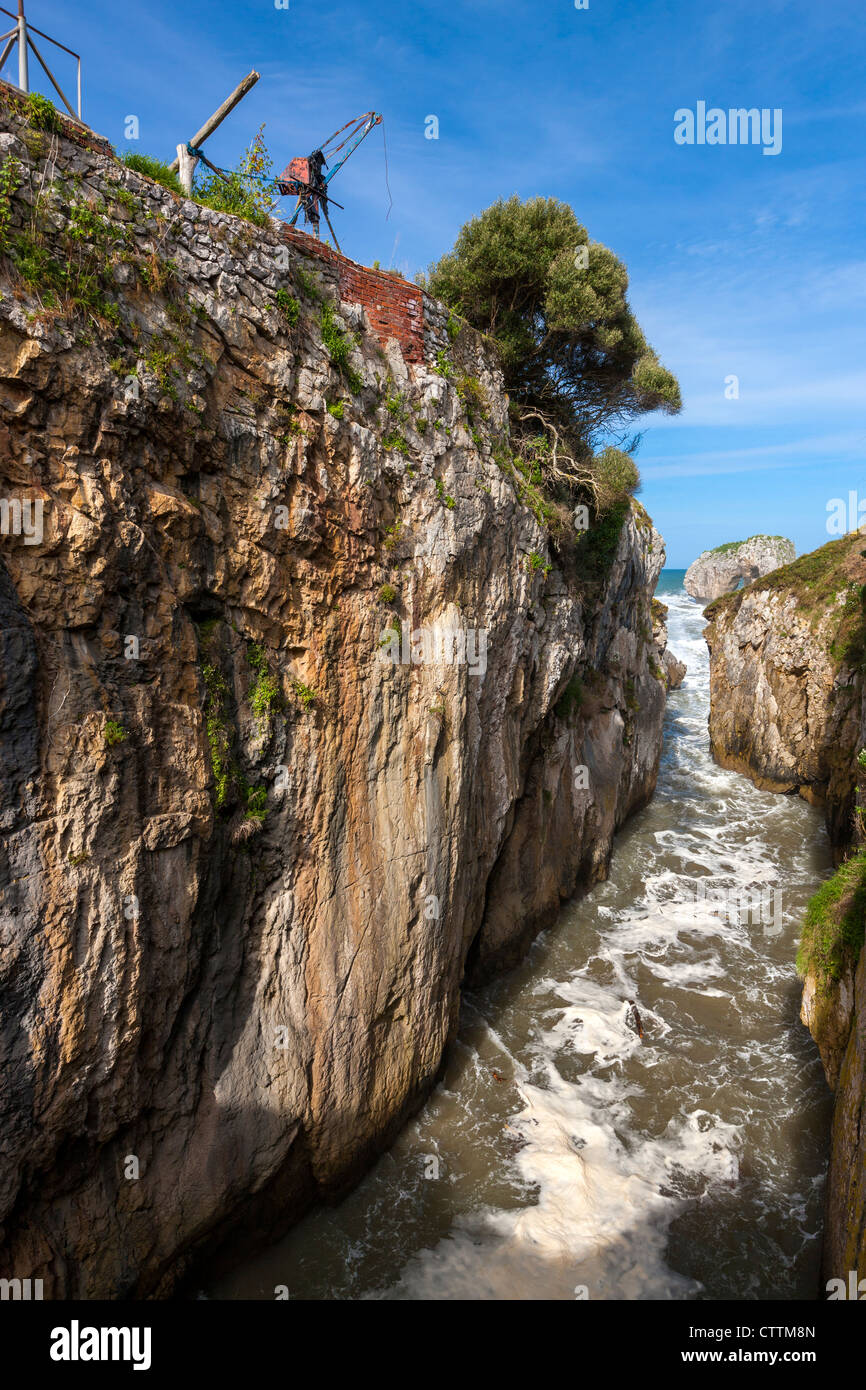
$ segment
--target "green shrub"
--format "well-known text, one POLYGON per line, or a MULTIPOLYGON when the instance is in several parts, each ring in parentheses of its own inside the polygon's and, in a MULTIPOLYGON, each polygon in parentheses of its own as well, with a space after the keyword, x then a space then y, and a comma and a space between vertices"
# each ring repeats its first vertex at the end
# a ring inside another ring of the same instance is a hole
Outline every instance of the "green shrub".
POLYGON ((444 481, 441 479, 435 479, 435 487, 437 496, 446 508, 450 510, 454 509, 456 505, 455 499, 445 491, 444 481))
POLYGON ((64 128, 60 115, 51 101, 38 93, 32 92, 25 97, 24 106, 26 119, 32 128, 49 133, 60 134, 64 128))
POLYGON ((270 215, 276 203, 276 190, 270 175, 272 163, 264 141, 262 125, 242 158, 237 168, 224 176, 213 172, 199 173, 205 166, 200 165, 193 188, 193 195, 196 201, 217 211, 230 213, 263 227, 270 225, 270 215))
POLYGON ((8 232, 11 219, 13 197, 20 181, 20 163, 14 156, 8 155, 0 168, 0 253, 4 253, 8 248, 8 232))
POLYGON ((629 501, 620 501, 609 512, 586 530, 576 533, 573 560, 575 578, 589 591, 596 590, 604 583, 609 574, 616 554, 623 525, 629 510, 629 501))
POLYGON ((802 977, 813 971, 820 989, 825 990, 842 977, 846 970, 855 966, 864 941, 864 924, 866 920, 866 850, 861 850, 841 865, 830 879, 821 886, 808 905, 797 960, 797 968, 802 977))
POLYGON ((267 789, 263 784, 255 788, 247 788, 245 818, 251 820, 257 820, 261 825, 265 821, 267 813, 267 789))
POLYGON ((228 686, 220 670, 208 662, 201 667, 206 693, 204 710, 206 734, 209 746, 216 794, 215 803, 217 810, 222 809, 226 804, 235 770, 232 754, 232 737, 226 713, 226 703, 228 695, 228 686))
POLYGON ((294 693, 305 709, 309 708, 318 698, 317 692, 313 689, 299 680, 295 680, 292 684, 294 693))
POLYGON ((300 290, 304 294, 309 298, 317 302, 321 302, 322 298, 321 291, 312 276, 308 274, 298 266, 293 272, 295 282, 300 290))
POLYGON ((344 332, 336 320, 333 304, 325 303, 322 309, 321 318, 322 339, 332 363, 343 375, 353 396, 359 394, 363 384, 361 376, 351 366, 350 361, 352 341, 344 332))
POLYGON ((551 568, 550 564, 545 557, 537 552, 533 551, 526 556, 527 568, 533 573, 541 571, 545 574, 549 573, 551 568))
POLYGON ((119 723, 109 718, 106 722, 104 730, 104 735, 105 741, 109 746, 113 746, 126 740, 128 734, 119 723))
POLYGON ((608 446, 593 458, 590 467, 594 497, 598 514, 604 516, 619 504, 625 502, 640 486, 639 472, 631 456, 619 449, 608 446))
POLYGON ((292 326, 296 326, 299 320, 300 310, 300 306, 298 300, 289 294, 284 288, 279 288, 275 294, 275 299, 287 320, 292 326))
POLYGON ((405 422, 408 417, 408 412, 405 406, 403 393, 398 392, 392 395, 387 393, 384 404, 387 411, 397 422, 401 423, 405 422))
POLYGON ((248 697, 253 714, 260 723, 267 725, 273 713, 279 708, 281 701, 279 681, 270 671, 267 657, 262 647, 252 643, 247 652, 247 661, 255 673, 255 678, 248 697))
POLYGON ((489 413, 487 397, 483 387, 477 377, 463 373, 457 378, 456 387, 458 395, 468 414, 476 409, 485 420, 489 413))
POLYGON ((453 375, 453 366, 444 350, 440 349, 436 354, 433 370, 445 379, 450 379, 453 375))

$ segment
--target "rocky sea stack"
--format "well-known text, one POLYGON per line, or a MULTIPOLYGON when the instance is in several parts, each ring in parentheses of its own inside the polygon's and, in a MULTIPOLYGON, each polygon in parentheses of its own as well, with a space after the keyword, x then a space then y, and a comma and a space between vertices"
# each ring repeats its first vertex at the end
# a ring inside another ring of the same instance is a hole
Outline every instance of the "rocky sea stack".
POLYGON ((730 542, 704 552, 689 566, 684 579, 684 587, 691 596, 703 602, 708 602, 751 582, 794 560, 797 553, 792 542, 781 536, 755 535, 741 542, 730 542))

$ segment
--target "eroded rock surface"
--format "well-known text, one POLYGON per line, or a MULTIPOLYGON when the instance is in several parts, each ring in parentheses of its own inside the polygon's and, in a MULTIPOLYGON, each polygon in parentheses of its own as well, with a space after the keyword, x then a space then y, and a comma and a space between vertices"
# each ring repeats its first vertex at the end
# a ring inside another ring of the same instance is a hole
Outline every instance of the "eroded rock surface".
POLYGON ((709 729, 713 756, 723 765, 745 773, 764 789, 798 793, 814 804, 824 804, 832 840, 839 846, 850 842, 863 714, 864 676, 859 641, 853 641, 862 619, 861 586, 866 578, 861 537, 853 536, 837 541, 775 573, 771 583, 756 582, 744 590, 719 600, 708 608, 705 635, 710 651, 711 708, 709 729))
POLYGON ((0 963, 0 1273, 44 1279, 46 1298, 160 1295, 230 1231, 271 1240, 316 1199, 341 1193, 388 1143, 430 1090, 457 1021, 461 982, 512 962, 579 884, 605 875, 615 829, 653 793, 666 688, 651 628, 650 599, 665 550, 641 506, 632 503, 611 546, 587 532, 560 565, 509 461, 506 405, 496 367, 468 329, 452 342, 442 308, 424 299, 424 360, 408 363, 395 342, 374 333, 360 303, 340 302, 334 265, 241 220, 208 211, 55 134, 37 140, 10 114, 4 152, 19 163, 9 236, 34 241, 61 266, 72 239, 96 278, 71 307, 2 263, 0 367, 1 496, 43 502, 44 537, 2 536, 0 963), (413 660, 416 638, 454 631, 484 635, 484 661, 413 660))
POLYGON ((684 587, 691 596, 703 602, 708 602, 753 581, 794 560, 796 553, 793 543, 780 536, 756 535, 742 542, 728 544, 702 553, 687 569, 684 580, 684 587))
POLYGON ((668 636, 666 621, 668 610, 667 606, 655 597, 652 602, 653 639, 659 650, 666 683, 669 690, 680 688, 687 673, 686 664, 678 659, 667 646, 668 636))

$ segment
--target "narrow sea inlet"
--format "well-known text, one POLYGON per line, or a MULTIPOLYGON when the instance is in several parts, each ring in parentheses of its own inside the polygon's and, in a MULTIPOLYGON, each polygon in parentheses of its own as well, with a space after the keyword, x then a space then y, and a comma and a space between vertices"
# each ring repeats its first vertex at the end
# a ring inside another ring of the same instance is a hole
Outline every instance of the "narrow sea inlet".
POLYGON ((681 571, 665 571, 657 594, 669 607, 669 646, 689 667, 683 687, 669 696, 661 771, 655 797, 616 840, 610 878, 570 904, 517 969, 465 1000, 461 1028, 441 1084, 392 1149, 343 1204, 312 1213, 286 1238, 205 1291, 210 1298, 273 1298, 278 1285, 299 1299, 814 1299, 818 1294, 822 1207, 831 1101, 815 1046, 798 1017, 800 989, 793 965, 803 909, 832 862, 820 812, 798 799, 759 791, 747 779, 713 764, 708 745, 709 682, 701 606, 684 594, 681 571), (644 1032, 637 1036, 633 1000, 644 1032))

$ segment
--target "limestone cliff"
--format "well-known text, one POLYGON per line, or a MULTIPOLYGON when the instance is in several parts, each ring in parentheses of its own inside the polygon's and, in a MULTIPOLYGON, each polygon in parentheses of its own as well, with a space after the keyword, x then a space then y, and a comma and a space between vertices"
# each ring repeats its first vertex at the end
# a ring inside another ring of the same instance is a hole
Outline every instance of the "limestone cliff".
POLYGON ((829 830, 836 846, 850 843, 854 829, 854 806, 858 773, 856 755, 862 745, 864 678, 862 625, 863 611, 862 586, 866 578, 862 536, 853 535, 835 541, 708 607, 706 637, 710 650, 711 703, 710 738, 713 755, 721 764, 745 773, 764 789, 798 793, 812 803, 825 805, 829 830))
POLYGON ((829 544, 735 594, 717 600, 707 610, 711 689, 710 739, 714 756, 724 765, 746 773, 762 788, 797 793, 825 808, 828 827, 838 857, 845 857, 836 874, 816 895, 808 911, 798 961, 804 984, 801 1016, 817 1042, 829 1084, 836 1090, 828 1188, 824 1262, 826 1278, 845 1277, 852 1268, 866 1275, 866 1127, 860 1127, 866 1099, 866 952, 862 951, 866 905, 866 855, 863 850, 866 791, 866 706, 866 562, 863 537, 855 533, 829 544))
POLYGON ((299 234, 255 226, 178 198, 69 131, 35 132, 10 108, 0 146, 13 191, 5 206, 0 315, 0 426, 3 477, 0 852, 0 1273, 45 1280, 45 1297, 159 1295, 233 1230, 271 1239, 314 1201, 345 1191, 428 1094, 456 1025, 462 983, 514 961, 580 883, 605 875, 614 831, 655 787, 666 684, 649 608, 664 545, 636 502, 554 554, 532 489, 513 462, 499 372, 483 342, 415 288, 358 267, 299 234))
POLYGON ((684 579, 684 587, 691 596, 704 602, 708 602, 751 582, 794 560, 796 552, 792 542, 781 536, 754 535, 745 541, 728 543, 702 553, 687 569, 684 579))
POLYGON ((659 599, 653 598, 651 608, 653 627, 653 639, 661 655, 661 660, 668 690, 676 689, 681 686, 687 672, 686 664, 681 662, 668 647, 668 635, 666 621, 669 609, 659 599))

